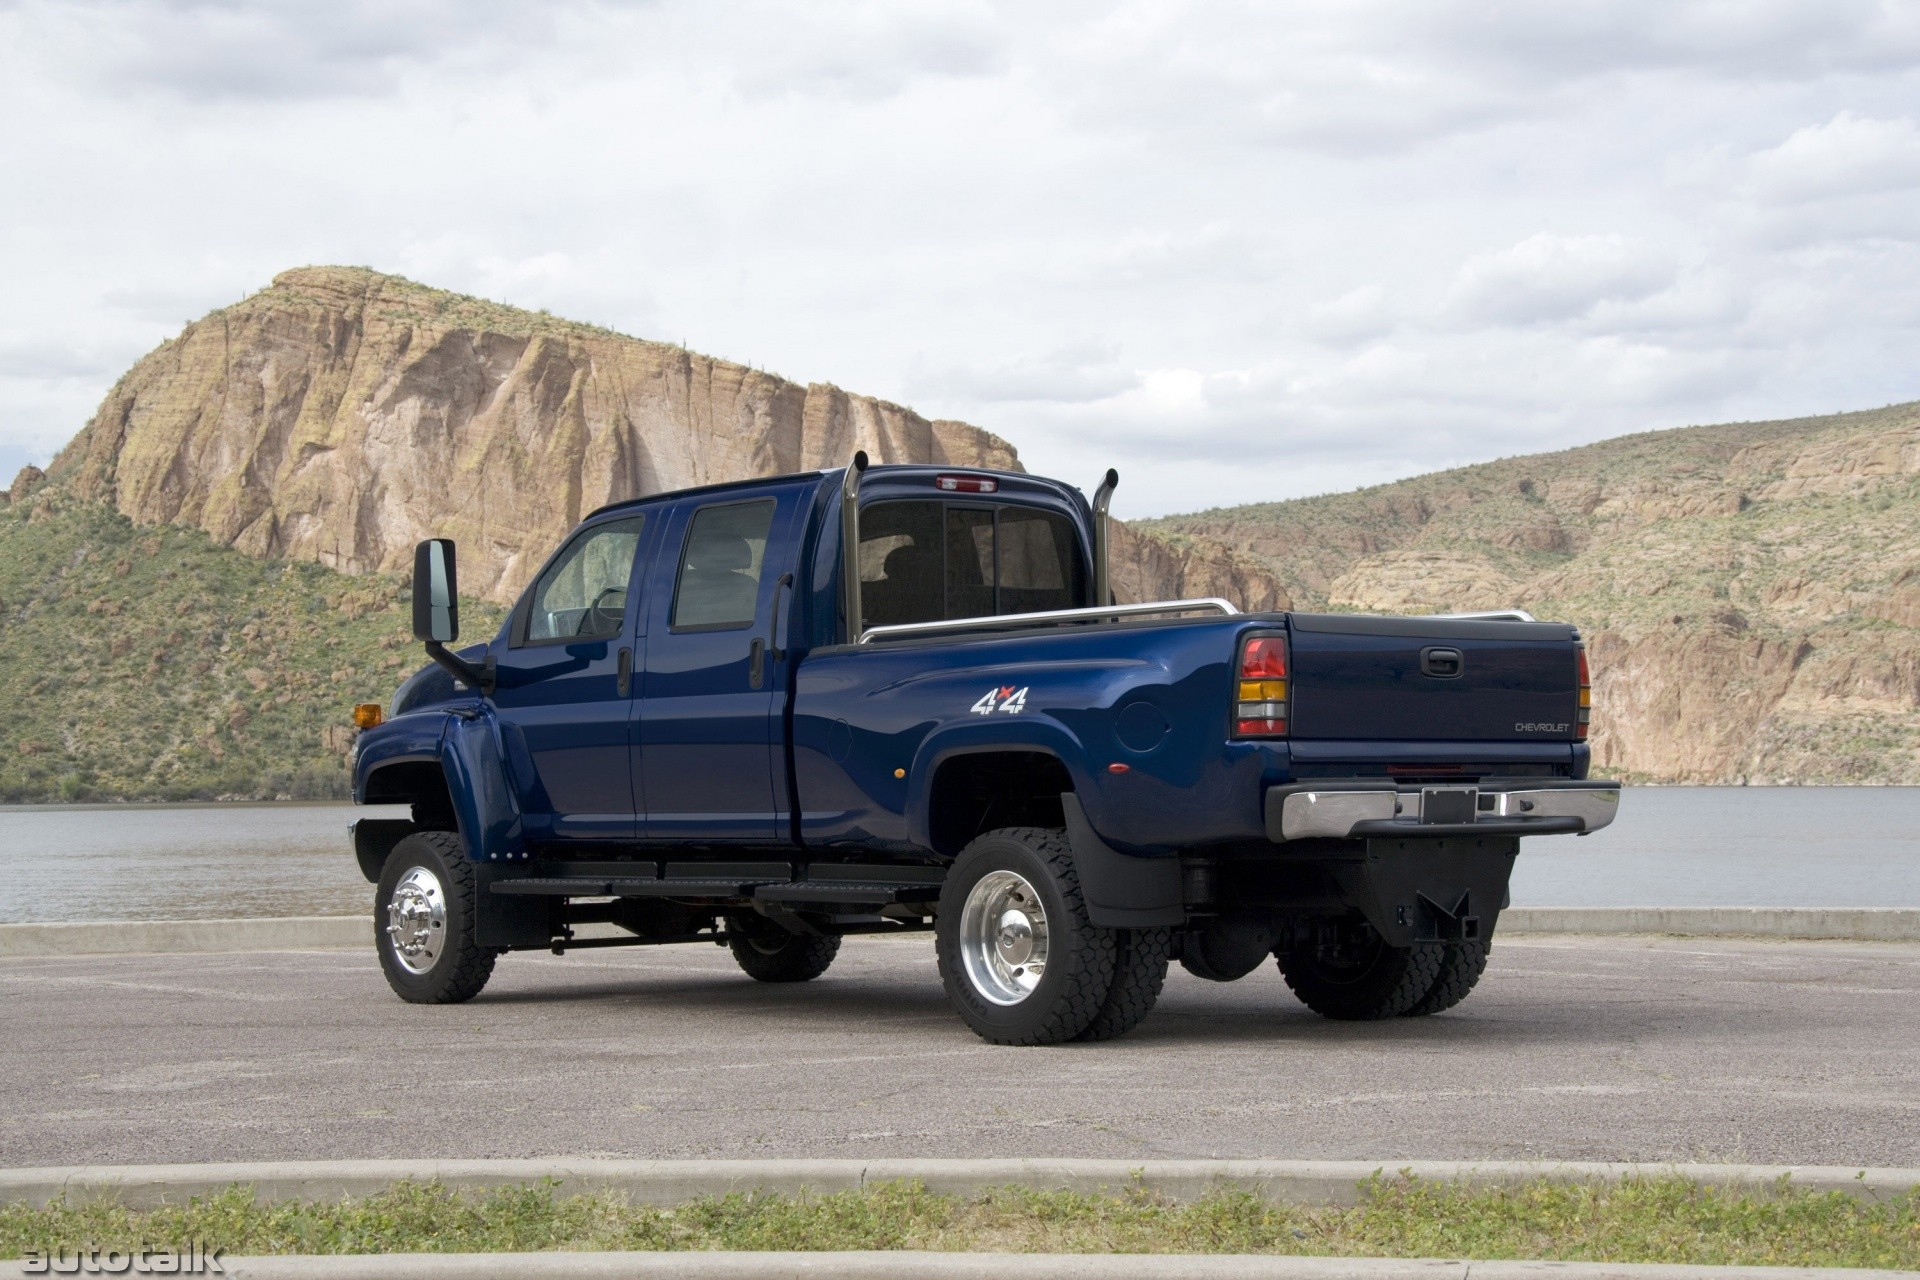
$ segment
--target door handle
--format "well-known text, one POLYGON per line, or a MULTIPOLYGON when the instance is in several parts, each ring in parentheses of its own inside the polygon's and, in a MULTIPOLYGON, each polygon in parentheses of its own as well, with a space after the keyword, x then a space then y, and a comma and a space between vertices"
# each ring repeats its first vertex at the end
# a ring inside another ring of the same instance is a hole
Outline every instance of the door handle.
POLYGON ((766 646, 763 640, 757 637, 751 642, 749 679, 751 688, 758 689, 763 686, 765 675, 765 662, 766 646))
POLYGON ((622 647, 617 653, 617 692, 620 697, 630 696, 632 669, 632 652, 630 648, 622 647))
POLYGON ((770 628, 769 654, 775 662, 785 661, 786 654, 779 644, 780 631, 783 614, 781 608, 781 596, 783 591, 792 588, 795 579, 791 572, 782 576, 776 584, 773 606, 773 616, 770 628))

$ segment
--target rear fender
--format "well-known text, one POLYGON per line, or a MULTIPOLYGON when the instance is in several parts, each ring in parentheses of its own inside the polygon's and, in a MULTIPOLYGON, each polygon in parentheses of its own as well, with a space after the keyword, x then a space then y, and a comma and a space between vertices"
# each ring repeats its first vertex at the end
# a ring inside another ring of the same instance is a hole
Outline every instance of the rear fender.
POLYGON ((1079 741, 1066 727, 1048 717, 1032 714, 1000 720, 996 723, 956 722, 941 726, 923 740, 909 770, 907 819, 911 841, 920 848, 933 848, 932 813, 933 782, 943 764, 959 756, 995 752, 1036 752, 1056 758, 1067 771, 1077 792, 1089 789, 1085 752, 1079 741))
POLYGON ((1185 918, 1178 856, 1143 856, 1116 850, 1098 834, 1083 805, 1083 798, 1098 798, 1086 766, 1087 757, 1081 743, 1064 725, 1043 716, 1030 716, 988 724, 953 724, 935 732, 923 744, 911 771, 909 822, 915 843, 932 848, 931 807, 934 780, 941 766, 961 756, 989 753, 1030 752, 1051 756, 1065 768, 1076 789, 1060 796, 1066 830, 1091 923, 1102 928, 1140 928, 1182 924, 1185 918))

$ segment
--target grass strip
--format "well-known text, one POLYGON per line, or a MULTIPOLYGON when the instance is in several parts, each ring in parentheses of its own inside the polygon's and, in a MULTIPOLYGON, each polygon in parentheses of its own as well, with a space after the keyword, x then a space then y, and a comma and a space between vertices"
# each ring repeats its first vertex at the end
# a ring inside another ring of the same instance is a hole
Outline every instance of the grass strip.
POLYGON ((1920 1188, 1895 1202, 1870 1203, 1839 1192, 1807 1193, 1782 1185, 1759 1194, 1707 1186, 1679 1177, 1634 1178, 1612 1183, 1537 1182, 1493 1189, 1376 1176, 1353 1207, 1270 1203, 1240 1189, 1220 1189, 1195 1202, 1175 1203, 1138 1187, 1100 1195, 1006 1187, 975 1195, 935 1194, 914 1182, 878 1184, 862 1191, 800 1196, 735 1194, 666 1208, 630 1203, 616 1194, 562 1195, 552 1183, 464 1193, 436 1183, 402 1182, 375 1196, 322 1203, 255 1203, 251 1188, 236 1186, 181 1206, 144 1210, 99 1204, 0 1205, 0 1256, 16 1258, 29 1249, 170 1247, 192 1241, 242 1255, 579 1250, 924 1250, 1090 1253, 1230 1253, 1768 1265, 1920 1269, 1920 1188))

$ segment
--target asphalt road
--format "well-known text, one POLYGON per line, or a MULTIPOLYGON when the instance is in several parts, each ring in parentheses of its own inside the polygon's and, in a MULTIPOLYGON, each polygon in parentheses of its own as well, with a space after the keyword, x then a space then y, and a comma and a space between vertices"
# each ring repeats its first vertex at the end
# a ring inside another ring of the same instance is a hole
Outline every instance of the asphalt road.
POLYGON ((584 1156, 1531 1158, 1920 1165, 1920 945, 1534 938, 1500 941, 1480 990, 1452 1014, 1377 1024, 1326 1023, 1295 1002, 1271 967, 1229 986, 1204 983, 1176 969, 1156 1013, 1130 1037, 1106 1044, 1011 1050, 981 1044, 947 1011, 927 939, 849 940, 830 974, 804 986, 761 986, 740 975, 725 952, 708 946, 505 957, 485 994, 463 1007, 415 1008, 390 995, 369 951, 0 960, 0 1166, 261 1159, 584 1156))

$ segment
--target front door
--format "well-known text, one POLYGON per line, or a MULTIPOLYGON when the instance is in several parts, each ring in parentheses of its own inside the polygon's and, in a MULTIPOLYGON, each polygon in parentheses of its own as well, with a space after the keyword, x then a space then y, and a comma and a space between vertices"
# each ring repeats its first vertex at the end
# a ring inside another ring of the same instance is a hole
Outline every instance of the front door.
POLYGON ((638 838, 638 806, 630 760, 630 701, 638 648, 639 603, 629 599, 648 518, 635 513, 582 528, 545 569, 512 621, 508 647, 499 659, 493 697, 530 840, 539 843, 625 842, 638 838))
POLYGON ((769 546, 779 561, 797 539, 803 486, 788 486, 759 497, 690 499, 678 504, 663 531, 649 607, 649 650, 640 702, 638 765, 647 805, 645 835, 650 841, 766 843, 786 836, 781 718, 786 686, 786 664, 773 660, 773 617, 792 603, 789 564, 767 564, 769 546))

